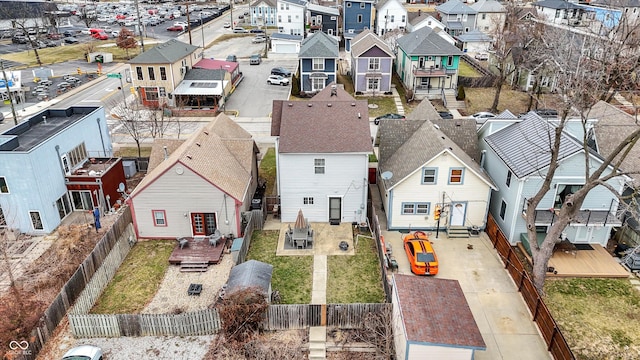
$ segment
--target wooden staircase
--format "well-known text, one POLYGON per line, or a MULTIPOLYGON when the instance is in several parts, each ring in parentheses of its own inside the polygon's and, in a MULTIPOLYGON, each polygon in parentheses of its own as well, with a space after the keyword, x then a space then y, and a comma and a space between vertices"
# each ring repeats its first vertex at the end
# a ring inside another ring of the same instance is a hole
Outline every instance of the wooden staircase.
POLYGON ((182 261, 180 264, 180 271, 183 272, 206 272, 208 268, 208 262, 206 261, 182 261))
POLYGON ((458 101, 456 98, 456 92, 453 90, 444 91, 445 98, 444 101, 445 104, 448 109, 465 109, 467 104, 463 101, 458 101))
POLYGON ((452 226, 447 229, 447 234, 449 238, 469 238, 469 232, 467 228, 463 226, 452 226))

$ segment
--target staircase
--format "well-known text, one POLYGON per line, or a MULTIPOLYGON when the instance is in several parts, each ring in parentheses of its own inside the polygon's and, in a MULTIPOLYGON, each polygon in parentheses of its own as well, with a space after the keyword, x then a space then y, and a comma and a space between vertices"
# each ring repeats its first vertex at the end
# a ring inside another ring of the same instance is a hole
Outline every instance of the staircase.
POLYGON ((183 272, 206 272, 208 268, 208 262, 206 261, 182 261, 180 264, 180 271, 183 272))
POLYGON ((469 238, 469 232, 467 228, 463 226, 452 226, 447 229, 447 234, 449 238, 469 238))
POLYGON ((316 326, 309 328, 309 353, 308 360, 326 360, 326 326, 316 326))
POLYGON ((464 101, 460 101, 456 100, 456 94, 455 90, 445 90, 444 93, 445 99, 443 99, 444 101, 445 106, 449 109, 465 109, 466 105, 464 101))

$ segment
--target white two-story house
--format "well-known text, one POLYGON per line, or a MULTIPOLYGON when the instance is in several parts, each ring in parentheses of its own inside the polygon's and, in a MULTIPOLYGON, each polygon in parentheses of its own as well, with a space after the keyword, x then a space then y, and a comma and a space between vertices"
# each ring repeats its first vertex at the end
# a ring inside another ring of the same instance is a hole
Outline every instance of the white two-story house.
POLYGON ((303 0, 277 0, 277 21, 278 33, 294 35, 304 36, 305 32, 305 26, 306 22, 305 18, 307 1, 303 0))

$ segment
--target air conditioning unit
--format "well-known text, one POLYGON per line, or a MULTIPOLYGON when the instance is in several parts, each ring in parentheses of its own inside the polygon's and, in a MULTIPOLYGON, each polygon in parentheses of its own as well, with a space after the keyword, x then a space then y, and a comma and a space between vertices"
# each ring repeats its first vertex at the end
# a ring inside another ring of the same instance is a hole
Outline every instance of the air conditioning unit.
POLYGON ((188 67, 186 66, 182 66, 180 70, 181 75, 185 75, 188 70, 188 67))

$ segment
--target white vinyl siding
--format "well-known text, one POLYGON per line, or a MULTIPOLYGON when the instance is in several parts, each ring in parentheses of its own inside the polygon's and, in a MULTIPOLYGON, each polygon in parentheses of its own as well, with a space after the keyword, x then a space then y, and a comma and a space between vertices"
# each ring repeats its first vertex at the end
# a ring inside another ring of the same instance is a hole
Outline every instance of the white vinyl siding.
POLYGON ((190 236, 192 232, 190 216, 191 212, 217 213, 217 218, 222 234, 236 233, 235 201, 230 197, 226 196, 226 216, 225 212, 225 197, 223 192, 186 167, 179 164, 172 167, 150 184, 133 198, 133 208, 136 214, 139 236, 143 238, 148 237, 154 238, 178 236, 190 236), (155 226, 152 210, 165 209, 167 226, 155 226), (178 166, 182 168, 182 175, 177 174, 175 168, 178 166), (230 221, 228 225, 224 224, 226 220, 230 221), (180 190, 190 189, 186 192, 180 190))
POLYGON ((281 221, 286 222, 294 222, 301 205, 301 199, 313 197, 313 205, 304 205, 304 216, 312 222, 327 222, 329 218, 328 209, 330 196, 342 198, 342 222, 361 221, 360 214, 366 214, 366 202, 361 209, 365 189, 364 180, 368 178, 368 156, 364 154, 288 154, 279 154, 278 161, 278 174, 288 174, 278 178, 281 202, 281 221), (315 175, 314 159, 318 159, 320 155, 326 160, 325 175, 315 175))

